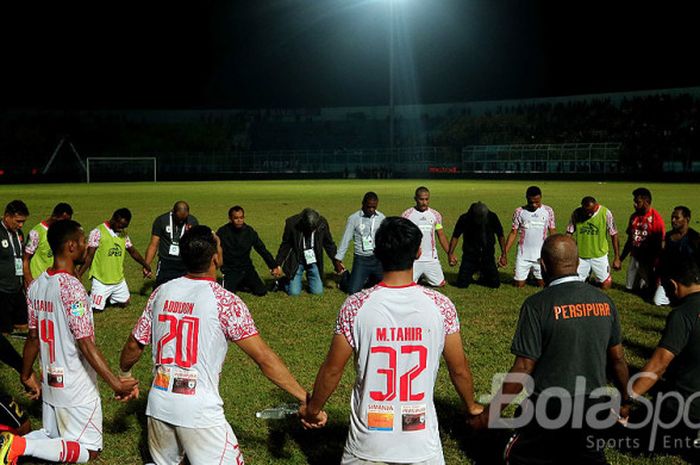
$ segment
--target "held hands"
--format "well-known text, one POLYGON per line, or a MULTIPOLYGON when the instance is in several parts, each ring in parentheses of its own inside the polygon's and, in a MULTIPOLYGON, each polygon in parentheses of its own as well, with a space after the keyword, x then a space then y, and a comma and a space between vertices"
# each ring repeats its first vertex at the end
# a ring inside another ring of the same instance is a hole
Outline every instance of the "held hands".
POLYGON ((325 411, 322 410, 315 414, 311 414, 308 409, 308 401, 310 400, 310 396, 307 393, 307 401, 301 404, 298 414, 302 424, 305 429, 318 429, 323 427, 326 425, 328 417, 325 411))
POLYGON ((335 273, 339 275, 343 273, 346 269, 343 263, 343 262, 338 260, 334 262, 335 273))
POLYGON ((475 403, 468 407, 468 412, 467 423, 468 427, 475 431, 485 429, 488 427, 488 411, 481 404, 475 403))
POLYGON ((148 264, 144 266, 142 271, 143 273, 144 278, 152 279, 153 277, 152 269, 151 268, 148 264))
POLYGON ((277 268, 270 269, 270 272, 272 276, 276 278, 280 278, 283 274, 282 270, 280 266, 275 267, 277 268))
POLYGON ((450 255, 449 256, 449 265, 451 266, 455 266, 458 264, 458 260, 456 256, 457 255, 452 254, 450 255))
POLYGON ((19 378, 24 386, 25 390, 25 394, 28 399, 33 400, 38 400, 41 395, 41 385, 38 380, 34 372, 33 371, 29 378, 25 379, 19 378))
POLYGON ((115 399, 121 402, 127 402, 130 400, 139 398, 138 380, 135 379, 129 375, 127 376, 123 376, 119 378, 119 385, 113 387, 115 394, 115 399))
POLYGON ((506 267, 508 263, 507 257, 504 253, 504 255, 501 255, 498 261, 498 266, 501 267, 506 267))
POLYGON ((622 268, 622 263, 620 259, 619 258, 615 258, 613 261, 612 268, 613 266, 613 270, 618 271, 620 271, 622 268))

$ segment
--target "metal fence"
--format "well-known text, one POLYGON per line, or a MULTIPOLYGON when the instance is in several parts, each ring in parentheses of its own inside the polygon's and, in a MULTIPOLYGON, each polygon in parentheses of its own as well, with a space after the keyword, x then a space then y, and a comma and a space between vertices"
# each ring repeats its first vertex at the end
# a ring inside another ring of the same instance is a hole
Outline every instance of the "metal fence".
POLYGON ((462 151, 462 172, 469 173, 603 173, 617 173, 621 172, 620 156, 622 144, 618 143, 573 143, 571 144, 537 144, 515 145, 467 146, 462 151))

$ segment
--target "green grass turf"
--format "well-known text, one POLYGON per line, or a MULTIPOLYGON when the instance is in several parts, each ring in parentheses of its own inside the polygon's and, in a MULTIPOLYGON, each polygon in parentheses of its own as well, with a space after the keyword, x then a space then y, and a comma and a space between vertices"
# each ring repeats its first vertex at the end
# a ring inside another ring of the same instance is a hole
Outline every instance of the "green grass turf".
MULTIPOLYGON (((379 193, 379 209, 387 215, 398 215, 412 205, 413 190, 423 183, 432 190, 431 206, 442 213, 449 238, 458 217, 474 201, 483 200, 496 212, 508 230, 513 209, 524 202, 524 191, 530 183, 522 181, 473 181, 306 180, 296 181, 94 184, 0 186, 0 204, 19 197, 28 204, 31 214, 24 232, 48 215, 57 201, 68 201, 76 211, 74 217, 88 231, 120 207, 129 207, 134 215, 129 232, 136 247, 144 254, 154 217, 168 210, 176 200, 185 199, 200 222, 216 228, 227 221, 227 209, 236 203, 246 207, 246 218, 274 254, 281 238, 284 218, 308 206, 316 208, 328 219, 335 239, 339 241, 348 215, 359 208, 362 195, 370 189, 379 193)), ((264 422, 255 418, 254 412, 290 399, 288 395, 272 385, 236 347, 230 347, 220 384, 226 415, 238 437, 247 462, 253 464, 275 463, 310 464, 338 463, 347 431, 350 392, 354 376, 350 363, 338 389, 327 405, 330 421, 324 430, 306 433, 295 423, 264 422)), ((242 292, 264 338, 281 355, 301 384, 310 389, 330 342, 336 314, 345 297, 330 280, 330 260, 325 261, 329 277, 324 295, 290 298, 280 292, 260 298, 242 292)), ((471 361, 477 395, 489 394, 494 374, 508 371, 514 359, 508 351, 523 298, 537 291, 534 287, 518 290, 506 284, 496 291, 477 286, 462 291, 449 285, 442 291, 457 304, 465 349, 471 361)), ((104 413, 105 446, 99 464, 141 464, 147 456, 145 409, 147 389, 151 381, 150 360, 145 356, 133 370, 142 383, 142 399, 125 405, 113 401, 109 388, 101 381, 104 413)), ((616 215, 622 245, 625 239, 624 226, 632 210, 631 183, 545 181, 536 183, 543 189, 543 201, 555 210, 558 230, 563 230, 570 214, 584 195, 593 195, 616 215)), ((614 273, 614 287, 609 292, 621 312, 624 341, 630 366, 640 367, 657 343, 668 309, 654 307, 623 290, 624 272, 614 273)), ((111 308, 95 317, 97 343, 115 371, 120 350, 143 308, 153 283, 143 280, 138 265, 127 256, 125 269, 133 300, 127 309, 111 308)), ((447 464, 467 464, 489 447, 488 442, 465 431, 463 409, 443 367, 440 371, 435 396, 447 464)), ((669 224, 671 209, 681 203, 700 214, 699 186, 687 184, 647 184, 654 194, 654 205, 669 224)), ((607 456, 612 463, 684 463, 680 457, 631 455, 608 449, 607 456)), ((15 373, 3 365, 0 369, 0 387, 21 399, 21 390, 15 373)), ((34 428, 40 426, 40 405, 21 402, 31 411, 34 428)), ((448 268, 443 251, 439 252, 448 281, 454 281, 457 268, 448 268)), ((509 267, 501 273, 504 283, 511 279, 514 254, 511 250, 509 267)), ((254 252, 254 262, 262 276, 269 279, 264 263, 254 252)), ((351 251, 344 262, 351 265, 351 251)), ((21 342, 14 340, 15 346, 21 351, 21 342)), ((697 219, 691 224, 699 230, 697 219)))

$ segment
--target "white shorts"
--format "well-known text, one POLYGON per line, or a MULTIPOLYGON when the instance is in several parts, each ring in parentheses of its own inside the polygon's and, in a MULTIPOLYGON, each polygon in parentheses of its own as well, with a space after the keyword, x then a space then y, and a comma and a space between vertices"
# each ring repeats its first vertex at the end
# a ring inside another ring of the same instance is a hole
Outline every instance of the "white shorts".
POLYGON ((516 257, 515 266, 514 281, 526 281, 528 277, 531 270, 533 275, 535 279, 540 280, 542 279, 541 268, 539 261, 535 260, 536 261, 522 259, 518 254, 516 257))
POLYGON ((670 305, 670 301, 667 295, 663 286, 659 285, 658 286, 655 293, 653 299, 654 304, 658 306, 670 305))
POLYGON ((90 294, 92 309, 103 310, 108 302, 114 304, 116 303, 121 304, 127 303, 130 298, 130 294, 127 283, 124 279, 119 283, 112 285, 104 284, 95 278, 91 278, 92 286, 90 294))
POLYGON ((627 290, 644 289, 656 285, 656 283, 651 283, 653 271, 651 265, 641 263, 631 256, 627 271, 626 280, 626 286, 627 290))
POLYGON ((417 283, 422 276, 429 286, 442 286, 446 283, 439 259, 433 261, 414 261, 413 268, 413 281, 417 283))
POLYGON ((582 281, 587 280, 591 274, 599 283, 605 282, 611 277, 608 256, 597 257, 599 258, 579 258, 578 274, 582 281))
POLYGON ((76 441, 89 450, 94 451, 101 451, 103 447, 101 399, 97 398, 93 401, 83 405, 68 408, 56 407, 44 402, 42 406, 42 414, 43 430, 49 438, 55 439, 59 438, 71 441, 76 441))
POLYGON ((244 461, 236 437, 229 423, 209 428, 190 428, 175 426, 148 416, 148 443, 151 456, 156 465, 179 465, 186 454, 191 465, 207 465, 211 464, 234 465, 243 465, 244 461))
MULTIPOLYGON (((359 458, 352 454, 345 449, 341 461, 341 465, 395 465, 395 462, 383 462, 371 461, 359 458)), ((444 465, 445 463, 442 452, 434 458, 425 461, 405 463, 401 461, 401 465, 444 465)))

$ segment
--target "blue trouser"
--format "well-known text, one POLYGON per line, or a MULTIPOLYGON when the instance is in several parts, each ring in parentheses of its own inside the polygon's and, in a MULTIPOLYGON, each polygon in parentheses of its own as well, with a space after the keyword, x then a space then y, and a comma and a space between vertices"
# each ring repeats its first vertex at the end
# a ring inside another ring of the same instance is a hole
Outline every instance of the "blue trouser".
POLYGON ((362 289, 369 278, 374 278, 377 282, 381 281, 383 274, 383 270, 380 262, 374 255, 368 256, 364 256, 354 255, 352 270, 346 291, 350 294, 356 293, 362 289))
POLYGON ((312 294, 319 295, 323 293, 323 283, 317 264, 314 264, 307 266, 300 264, 293 278, 289 282, 286 288, 288 295, 293 296, 297 296, 301 294, 302 288, 302 279, 305 270, 306 272, 307 278, 309 285, 309 292, 312 294))

